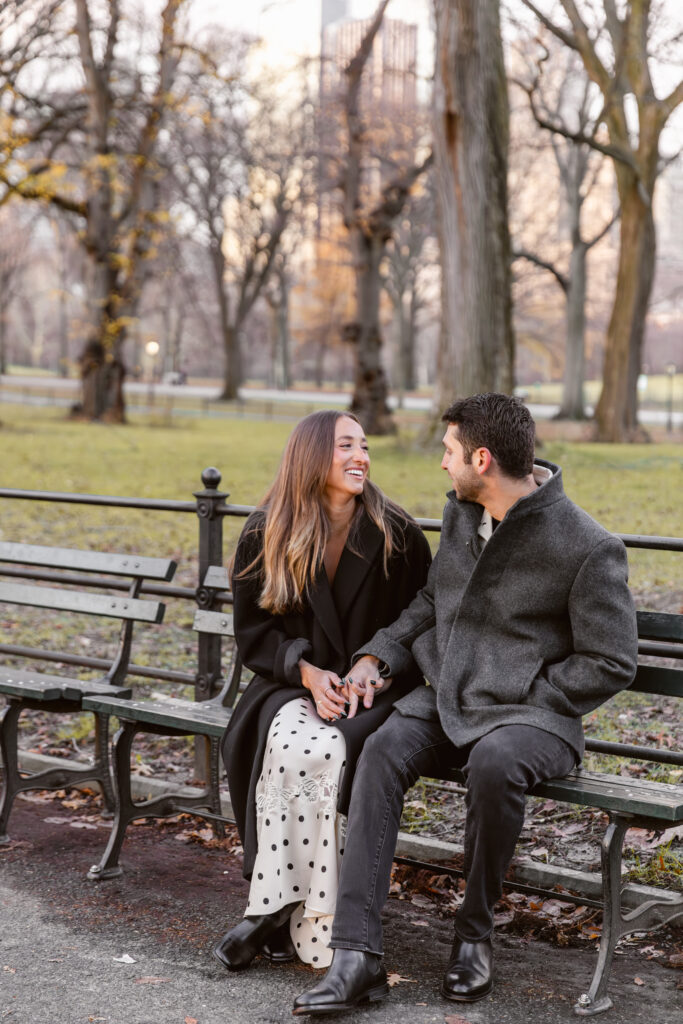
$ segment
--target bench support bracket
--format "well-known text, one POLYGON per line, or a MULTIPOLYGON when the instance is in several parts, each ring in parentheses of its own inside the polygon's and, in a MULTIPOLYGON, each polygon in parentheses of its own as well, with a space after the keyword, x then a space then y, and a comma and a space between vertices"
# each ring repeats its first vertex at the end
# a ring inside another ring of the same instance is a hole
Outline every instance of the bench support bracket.
POLYGON ((575 1013, 581 1016, 591 1016, 608 1010, 614 1004, 606 991, 615 948, 620 939, 624 936, 638 930, 649 931, 683 915, 683 903, 669 900, 652 900, 624 915, 622 911, 621 888, 622 849, 626 832, 634 823, 632 816, 611 812, 609 825, 603 838, 601 855, 603 888, 603 925, 597 964, 589 990, 580 996, 574 1007, 575 1013), (671 913, 662 917, 662 907, 671 908, 671 913))
POLYGON ((95 712, 95 749, 93 762, 82 767, 51 768, 31 775, 20 773, 18 766, 18 720, 23 710, 30 709, 57 712, 79 713, 80 708, 77 702, 65 699, 45 701, 9 697, 6 706, 0 713, 0 750, 3 772, 3 781, 0 796, 0 845, 9 842, 7 827, 14 800, 19 793, 34 790, 52 790, 78 786, 87 781, 97 781, 101 788, 106 809, 110 814, 115 806, 114 788, 112 783, 108 750, 108 715, 95 712))

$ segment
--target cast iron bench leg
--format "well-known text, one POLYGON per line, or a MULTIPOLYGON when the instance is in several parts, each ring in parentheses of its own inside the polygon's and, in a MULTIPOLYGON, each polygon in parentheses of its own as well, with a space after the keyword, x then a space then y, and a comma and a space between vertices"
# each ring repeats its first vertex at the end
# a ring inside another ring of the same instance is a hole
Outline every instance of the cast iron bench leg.
POLYGON ((116 798, 112 778, 111 765, 109 753, 109 715, 94 711, 95 727, 95 741, 93 770, 101 786, 106 818, 114 813, 116 806, 116 798))
POLYGON ((107 847, 99 864, 91 866, 87 876, 91 880, 101 880, 116 877, 122 874, 122 870, 118 863, 120 852, 128 824, 137 816, 131 793, 131 778, 130 761, 132 744, 136 734, 135 722, 123 722, 114 739, 113 746, 116 786, 114 819, 107 847))
POLYGON ((626 931, 621 911, 621 870, 623 841, 631 820, 618 814, 610 815, 610 823, 603 838, 601 854, 603 891, 603 925, 597 964, 589 991, 581 995, 574 1008, 577 1015, 593 1015, 611 1008, 613 1004, 607 993, 607 985, 615 947, 618 941, 626 931))
POLYGON ((7 827, 12 806, 15 798, 20 789, 21 777, 18 770, 17 744, 18 719, 22 709, 21 704, 17 701, 8 700, 7 704, 0 715, 0 748, 2 760, 3 776, 2 795, 0 799, 0 844, 5 844, 9 842, 7 827))

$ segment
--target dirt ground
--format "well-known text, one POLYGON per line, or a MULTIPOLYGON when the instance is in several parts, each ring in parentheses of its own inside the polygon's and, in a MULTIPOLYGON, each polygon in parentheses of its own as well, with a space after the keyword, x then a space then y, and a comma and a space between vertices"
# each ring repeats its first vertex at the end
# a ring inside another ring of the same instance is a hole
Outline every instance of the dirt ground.
MULTIPOLYGON (((292 998, 315 982, 315 971, 301 964, 274 968, 262 962, 237 975, 228 975, 210 957, 211 946, 241 915, 247 897, 234 830, 218 843, 195 818, 132 826, 123 850, 123 877, 99 884, 86 881, 87 868, 100 857, 110 825, 78 800, 36 795, 18 800, 11 822, 11 842, 0 854, 0 1019, 16 1024, 218 1024, 279 1024, 290 1019, 292 998)), ((469 1008, 447 1003, 438 994, 438 983, 450 949, 452 920, 430 878, 398 871, 385 915, 386 965, 395 982, 386 1001, 342 1016, 348 1024, 423 1024, 434 1021, 447 1024, 554 1024, 575 1019, 571 1004, 588 986, 595 962, 595 938, 584 935, 570 949, 534 939, 532 929, 520 930, 505 919, 507 904, 501 904, 501 927, 496 930, 496 985, 491 997, 469 1008)), ((682 930, 671 927, 623 948, 615 959, 611 989, 616 1006, 605 1018, 606 1024, 675 1024, 683 1012, 682 930)))

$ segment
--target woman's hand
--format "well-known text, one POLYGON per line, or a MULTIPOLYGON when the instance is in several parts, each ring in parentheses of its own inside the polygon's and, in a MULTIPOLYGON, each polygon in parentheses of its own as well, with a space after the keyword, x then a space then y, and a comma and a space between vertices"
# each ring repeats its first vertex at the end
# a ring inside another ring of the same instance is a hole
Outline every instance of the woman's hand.
POLYGON ((392 678, 381 678, 379 668, 379 660, 374 656, 366 655, 357 662, 342 681, 349 703, 348 718, 355 717, 361 697, 363 706, 367 709, 372 707, 376 693, 388 689, 392 682, 392 678))
POLYGON ((340 718, 344 713, 346 702, 345 696, 337 690, 341 682, 340 678, 336 673, 318 668, 303 659, 299 659, 299 667, 303 686, 310 691, 315 702, 316 710, 320 718, 326 721, 334 721, 340 718))

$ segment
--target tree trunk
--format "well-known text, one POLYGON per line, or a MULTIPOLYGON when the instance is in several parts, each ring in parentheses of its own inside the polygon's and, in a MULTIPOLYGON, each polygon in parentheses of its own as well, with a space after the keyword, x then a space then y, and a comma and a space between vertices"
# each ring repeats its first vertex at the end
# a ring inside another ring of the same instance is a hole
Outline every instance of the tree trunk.
POLYGON ((498 0, 436 0, 435 153, 439 234, 442 264, 442 317, 435 400, 437 410, 451 403, 455 397, 487 391, 512 392, 514 367, 514 340, 511 315, 510 246, 507 219, 508 100, 500 28, 498 0))
POLYGON ((578 190, 581 182, 574 178, 576 189, 567 197, 573 206, 573 221, 571 235, 572 246, 566 292, 566 324, 565 361, 562 400, 557 419, 585 420, 584 389, 585 363, 585 338, 587 271, 587 257, 588 247, 580 238, 580 218, 581 202, 578 190))
POLYGON ((290 338, 289 315, 289 283, 285 272, 277 272, 278 286, 276 298, 273 307, 273 380, 275 388, 288 389, 290 385, 290 371, 289 360, 290 338))
POLYGON ((121 423, 125 422, 125 405, 123 395, 123 381, 125 377, 125 368, 122 361, 112 351, 108 351, 97 337, 93 337, 85 346, 80 358, 82 389, 82 404, 73 408, 74 412, 91 421, 112 422, 121 423))
POLYGON ((6 350, 6 324, 5 317, 6 315, 5 308, 0 308, 0 375, 4 375, 7 371, 6 350))
POLYGON ((351 410, 359 418, 367 434, 384 434, 395 433, 396 427, 387 402, 388 394, 387 382, 381 359, 382 339, 379 318, 381 284, 380 265, 384 250, 384 242, 376 233, 367 233, 355 225, 351 230, 352 249, 356 284, 356 323, 347 326, 346 336, 355 346, 354 386, 351 410))
MULTIPOLYGON (((93 241, 89 247, 91 258, 91 283, 88 289, 91 327, 88 338, 79 357, 82 387, 82 402, 73 409, 88 420, 125 423, 125 402, 123 392, 123 382, 126 373, 122 350, 126 336, 125 315, 134 311, 123 308, 117 272, 111 265, 111 252, 109 246, 97 247, 93 241)), ((94 230, 94 225, 101 222, 97 217, 88 225, 88 231, 94 230)), ((108 216, 103 214, 103 222, 109 223, 108 216)))
POLYGON ((637 382, 640 371, 645 322, 653 280, 656 249, 655 229, 651 205, 646 204, 639 193, 634 175, 625 169, 616 168, 621 204, 620 247, 615 298, 607 334, 603 372, 603 386, 595 414, 597 440, 612 442, 630 441, 646 436, 637 427, 637 382))
POLYGON ((239 338, 240 327, 224 321, 221 317, 224 358, 224 369, 223 388, 219 400, 233 401, 239 397, 239 387, 242 380, 241 357, 239 338))
POLYGON ((220 239, 211 248, 211 261, 214 274, 214 280, 219 309, 219 322, 224 356, 223 377, 223 389, 218 400, 233 401, 238 398, 239 387, 242 382, 242 364, 239 340, 241 324, 231 323, 229 300, 225 278, 225 258, 222 251, 220 239))

